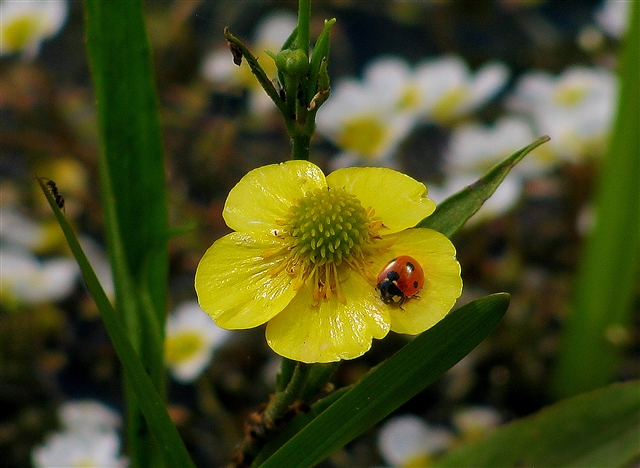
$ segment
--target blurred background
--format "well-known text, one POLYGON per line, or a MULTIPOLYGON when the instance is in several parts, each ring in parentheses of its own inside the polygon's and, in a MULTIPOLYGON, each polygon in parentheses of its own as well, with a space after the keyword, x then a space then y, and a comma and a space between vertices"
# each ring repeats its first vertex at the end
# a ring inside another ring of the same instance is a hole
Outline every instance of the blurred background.
MULTIPOLYGON (((454 239, 466 286, 459 304, 500 290, 513 294, 510 309, 499 327, 477 348, 440 379, 384 421, 323 462, 325 467, 426 465, 440 453, 553 402, 550 381, 566 319, 583 242, 593 223, 592 196, 615 114, 618 85, 616 74, 618 48, 626 30, 631 1, 379 1, 319 0, 312 3, 312 39, 320 33, 325 19, 334 18, 329 66, 333 95, 318 113, 318 130, 311 147, 312 160, 326 171, 350 165, 380 165, 396 168, 425 183, 437 202, 472 182, 499 160, 546 134, 552 139, 527 157, 507 178, 497 193, 454 239)), ((21 2, 4 0, 0 4, 0 420, 0 458, 2 467, 64 466, 61 453, 88 450, 95 466, 126 466, 121 437, 123 404, 119 365, 96 309, 35 178, 42 177, 55 181, 66 211, 106 289, 112 291, 97 174, 98 148, 95 105, 84 40, 82 1, 21 2), (17 7, 40 2, 33 12, 17 7)), ((198 466, 224 466, 243 436, 243 422, 271 393, 280 361, 266 345, 262 328, 230 333, 217 329, 195 304, 193 277, 198 260, 214 240, 229 232, 221 215, 227 193, 249 169, 290 158, 290 145, 281 117, 252 80, 245 64, 235 68, 222 33, 224 26, 250 46, 267 70, 274 68, 263 50, 277 51, 295 25, 297 1, 171 1, 145 2, 148 33, 153 52, 166 158, 170 224, 185 231, 171 241, 167 354, 170 412, 198 466), (184 332, 200 333, 197 351, 184 349, 184 332)), ((356 382, 363 373, 401 348, 410 338, 392 333, 359 359, 342 363, 332 381, 338 387, 356 382)), ((640 378, 640 321, 636 288, 634 321, 630 329, 612 330, 609 338, 624 349, 616 380, 640 378)))

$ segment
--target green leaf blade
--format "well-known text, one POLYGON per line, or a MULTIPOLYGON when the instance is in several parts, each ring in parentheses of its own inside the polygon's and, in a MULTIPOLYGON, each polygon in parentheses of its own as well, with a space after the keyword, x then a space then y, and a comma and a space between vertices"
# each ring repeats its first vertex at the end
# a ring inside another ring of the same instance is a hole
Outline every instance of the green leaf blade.
POLYGON ((57 205, 55 199, 43 183, 42 178, 37 180, 49 203, 64 234, 70 248, 79 265, 86 284, 99 310, 112 343, 138 401, 143 414, 156 439, 159 448, 168 466, 194 467, 193 463, 181 439, 175 426, 171 420, 161 397, 148 375, 123 326, 120 319, 108 298, 86 256, 76 236, 64 215, 57 205))
POLYGON ((102 0, 85 0, 87 44, 98 107, 98 116, 101 139, 101 174, 104 204, 113 204, 114 220, 108 220, 109 229, 118 229, 121 240, 126 266, 132 278, 143 283, 147 287, 154 306, 158 312, 158 321, 163 322, 166 303, 168 220, 166 202, 164 155, 150 52, 145 29, 141 2, 114 2, 102 0))
MULTIPOLYGON (((96 97, 100 143, 99 168, 108 247, 116 291, 117 311, 128 338, 143 362, 161 398, 165 396, 165 381, 163 357, 164 325, 166 313, 168 266, 168 234, 164 158, 150 50, 145 29, 142 1, 84 0, 88 55, 96 97)), ((157 465, 161 463, 155 443, 139 412, 142 404, 134 394, 133 383, 124 378, 127 398, 129 447, 133 466, 157 465)))
POLYGON ((311 56, 310 63, 309 81, 307 94, 311 100, 318 91, 318 84, 323 60, 328 60, 330 48, 330 32, 332 27, 336 21, 335 19, 326 20, 323 30, 317 40, 311 56))
POLYGON ((420 335, 389 359, 371 371, 354 387, 311 422, 264 463, 262 467, 305 467, 314 465, 379 421, 434 381, 475 347, 498 323, 508 308, 509 295, 502 293, 481 298, 454 311, 433 327, 420 335))
POLYGON ((434 213, 420 222, 416 227, 433 229, 449 237, 456 233, 466 222, 469 218, 479 210, 484 202, 492 195, 513 167, 526 155, 545 142, 549 141, 549 136, 543 136, 524 148, 516 152, 495 166, 486 174, 473 184, 448 198, 439 205, 434 213))
POLYGON ((627 466, 640 455, 640 381, 623 384, 617 384, 563 401, 545 409, 534 415, 514 422, 496 430, 485 439, 464 446, 447 455, 435 465, 440 468, 471 466, 476 467, 519 466, 572 467, 602 466, 613 467, 627 466))
POLYGON ((626 331, 632 326, 640 267, 640 114, 640 4, 634 2, 630 26, 620 58, 621 82, 618 113, 605 158, 601 162, 597 192, 595 225, 586 242, 577 276, 575 293, 554 377, 554 392, 556 397, 561 398, 597 388, 614 381, 624 350, 626 331))

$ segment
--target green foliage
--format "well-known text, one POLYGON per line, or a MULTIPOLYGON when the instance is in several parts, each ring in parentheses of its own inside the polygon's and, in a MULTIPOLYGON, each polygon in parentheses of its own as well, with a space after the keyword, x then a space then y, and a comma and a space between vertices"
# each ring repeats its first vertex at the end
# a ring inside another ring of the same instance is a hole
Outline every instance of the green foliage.
POLYGON ((120 318, 111 304, 80 245, 76 236, 56 202, 53 196, 45 186, 42 180, 38 180, 39 184, 54 212, 72 252, 78 263, 87 286, 98 308, 116 352, 143 414, 157 442, 157 446, 165 461, 168 466, 179 466, 187 468, 193 466, 192 462, 180 437, 168 414, 163 400, 149 377, 124 328, 120 318))
MULTIPOLYGON (((162 143, 149 48, 145 31, 141 3, 85 0, 87 41, 97 101, 101 141, 100 174, 110 256, 116 284, 117 309, 110 304, 67 221, 40 180, 40 184, 79 263, 88 286, 95 299, 124 370, 129 408, 129 442, 133 466, 194 466, 166 411, 164 399, 163 347, 168 261, 168 231, 162 143)), ((556 388, 561 397, 608 383, 615 371, 620 351, 604 338, 611 326, 625 327, 630 317, 632 294, 637 281, 640 234, 638 205, 639 163, 638 55, 640 10, 636 4, 626 51, 622 59, 622 88, 620 112, 605 165, 598 198, 599 218, 588 247, 579 280, 573 317, 558 370, 556 388)), ((509 295, 498 294, 481 298, 454 311, 366 375, 356 386, 335 392, 312 406, 310 413, 298 415, 257 454, 255 465, 300 467, 313 466, 375 424, 425 388, 468 353, 489 334, 507 311, 509 295)), ((440 462, 444 466, 549 465, 622 465, 638 454, 639 383, 613 386, 563 402, 536 415, 501 429, 486 440, 458 450, 440 462)), ((326 23, 309 60, 309 0, 303 0, 298 26, 287 43, 294 52, 280 55, 286 62, 279 69, 285 95, 295 99, 285 102, 248 49, 227 30, 225 34, 237 62, 245 60, 282 113, 294 146, 293 157, 307 159, 316 111, 329 94, 327 61, 332 20, 326 23), (306 61, 301 70, 297 67, 301 58, 306 61)), ((489 198, 516 163, 549 138, 544 136, 501 162, 475 183, 441 203, 434 214, 417 225, 452 236, 489 198)), ((297 394, 310 400, 335 369, 331 366, 304 369, 309 379, 300 383, 297 394)), ((278 390, 284 393, 294 374, 294 363, 287 363, 289 372, 282 374, 278 390)))
POLYGON ((538 413, 500 428, 483 440, 463 446, 449 454, 437 463, 436 467, 495 467, 499 466, 592 467, 598 466, 616 467, 629 466, 640 454, 640 427, 638 423, 640 412, 640 381, 623 384, 617 384, 566 400, 544 409, 538 413))
POLYGON ((420 222, 416 227, 430 228, 450 237, 462 227, 470 217, 477 212, 483 204, 495 191, 513 167, 526 155, 534 149, 549 140, 549 136, 542 136, 531 144, 508 157, 488 171, 485 175, 473 184, 453 195, 439 205, 434 213, 420 222))
POLYGON ((564 342, 555 374, 554 390, 557 397, 561 398, 597 388, 611 382, 615 378, 626 340, 626 331, 632 323, 634 300, 638 285, 640 256, 640 106, 640 5, 635 1, 629 30, 620 58, 620 75, 621 83, 618 113, 600 177, 596 199, 596 222, 585 246, 577 278, 572 310, 567 324, 564 342))
POLYGON ((311 138, 315 131, 315 117, 319 108, 329 96, 330 92, 327 64, 330 47, 329 40, 330 31, 336 19, 326 21, 312 54, 309 59, 310 21, 310 0, 300 0, 297 26, 282 47, 278 54, 272 52, 268 53, 275 62, 278 69, 278 80, 279 92, 266 74, 256 58, 242 41, 225 28, 225 35, 236 65, 240 65, 243 57, 261 86, 279 109, 292 142, 292 159, 309 160, 311 138))
MULTIPOLYGON (((393 356, 363 377, 360 382, 330 406, 262 464, 263 467, 302 467, 313 466, 375 424, 434 381, 475 347, 498 323, 508 308, 509 298, 508 294, 496 294, 479 299, 462 307, 451 313, 440 322, 414 339, 393 356)), ((264 451, 269 452, 273 447, 266 447, 264 451)))
MULTIPOLYGON (((128 337, 149 373, 159 395, 164 400, 163 346, 168 264, 168 238, 164 157, 149 47, 145 29, 141 2, 114 2, 106 0, 85 0, 87 45, 96 96, 101 149, 99 160, 100 176, 109 250, 116 290, 117 310, 128 337)), ((129 435, 134 465, 147 466, 157 458, 153 440, 140 415, 133 382, 127 378, 129 435)))

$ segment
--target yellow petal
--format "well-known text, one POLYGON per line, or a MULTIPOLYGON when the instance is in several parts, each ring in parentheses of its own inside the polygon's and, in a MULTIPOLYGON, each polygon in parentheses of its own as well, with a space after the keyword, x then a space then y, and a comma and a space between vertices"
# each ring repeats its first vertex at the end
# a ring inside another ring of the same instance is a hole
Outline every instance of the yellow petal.
POLYGON ((327 176, 327 184, 331 187, 342 187, 357 196, 365 208, 372 206, 375 210, 375 216, 379 217, 387 228, 380 231, 383 235, 403 230, 414 226, 423 219, 433 213, 436 207, 435 202, 427 197, 427 189, 425 185, 406 175, 388 168, 374 167, 350 167, 336 170, 327 176))
POLYGON ((207 251, 198 265, 195 277, 195 288, 201 308, 210 315, 218 326, 228 329, 241 329, 254 327, 263 324, 284 309, 296 293, 291 286, 291 277, 284 271, 276 275, 271 274, 273 270, 283 258, 282 255, 273 255, 267 258, 262 257, 268 253, 274 253, 283 246, 278 239, 257 238, 241 233, 232 233, 215 242, 207 251))
POLYGON ((433 230, 416 228, 397 233, 397 242, 392 246, 389 258, 375 266, 382 270, 387 261, 401 255, 408 255, 414 257, 423 268, 425 279, 424 286, 418 293, 419 298, 410 298, 402 306, 403 310, 394 305, 389 305, 391 321, 391 331, 413 335, 420 333, 436 324, 451 310, 462 291, 462 280, 460 274, 460 266, 455 257, 455 247, 445 236, 433 230))
POLYGON ((283 311, 267 323, 266 338, 269 345, 276 353, 293 360, 310 363, 315 362, 332 362, 344 359, 352 359, 360 356, 370 349, 373 338, 382 339, 389 331, 388 311, 381 304, 372 287, 359 274, 351 274, 341 285, 347 303, 341 303, 335 296, 329 300, 322 300, 318 306, 312 307, 312 289, 306 285, 283 311))
POLYGON ((225 204, 223 215, 227 225, 234 230, 266 235, 276 227, 275 221, 283 218, 295 200, 303 197, 308 191, 326 186, 325 176, 318 167, 307 161, 292 160, 283 163, 264 166, 253 170, 246 174, 230 192, 225 204))

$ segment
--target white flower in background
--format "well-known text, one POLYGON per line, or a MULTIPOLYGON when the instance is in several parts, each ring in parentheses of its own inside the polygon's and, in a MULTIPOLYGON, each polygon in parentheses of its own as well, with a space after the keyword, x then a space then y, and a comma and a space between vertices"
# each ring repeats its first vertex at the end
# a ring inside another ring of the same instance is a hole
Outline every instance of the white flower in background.
POLYGON ((576 66, 568 69, 558 77, 542 72, 531 72, 522 76, 517 83, 515 91, 508 104, 513 109, 528 113, 533 119, 539 133, 549 135, 551 139, 545 146, 561 158, 574 162, 584 158, 597 157, 603 154, 611 129, 616 108, 618 89, 618 83, 614 74, 609 70, 576 66))
POLYGON ((47 468, 56 467, 75 468, 98 467, 125 467, 129 464, 126 459, 120 456, 120 440, 118 435, 115 431, 102 432, 92 431, 81 433, 71 431, 54 433, 46 437, 43 444, 34 448, 32 452, 32 462, 36 468, 47 468))
POLYGON ((398 57, 389 56, 379 58, 371 62, 364 71, 364 80, 374 96, 385 101, 388 106, 398 112, 406 112, 418 115, 427 120, 445 123, 473 112, 494 97, 505 85, 509 77, 509 71, 505 65, 498 63, 486 64, 473 75, 463 59, 457 56, 447 56, 422 61, 413 68, 405 61, 398 57))
MULTIPOLYGON (((262 89, 257 80, 253 75, 244 59, 241 66, 234 65, 230 50, 227 47, 213 51, 204 61, 202 67, 202 72, 205 79, 218 86, 224 86, 234 89, 250 89, 250 110, 259 115, 275 109, 275 105, 262 89)), ((277 11, 262 19, 257 25, 249 48, 259 61, 262 67, 270 79, 275 79, 277 75, 277 69, 273 60, 266 54, 266 50, 276 53, 280 51, 283 44, 288 38, 297 25, 297 16, 291 12, 277 11)))
POLYGON ((317 131, 334 142, 343 151, 334 164, 334 168, 361 163, 393 166, 392 157, 400 144, 414 128, 419 119, 441 123, 448 123, 475 110, 497 94, 505 84, 510 73, 503 64, 489 64, 472 74, 462 59, 456 56, 449 56, 422 62, 412 69, 407 62, 398 57, 386 56, 374 60, 365 68, 362 80, 344 79, 333 86, 332 97, 319 109, 317 117, 317 131))
POLYGON ((402 58, 395 56, 384 56, 371 61, 364 70, 363 75, 363 81, 369 89, 372 95, 384 101, 385 105, 397 112, 419 113, 419 108, 421 95, 414 82, 413 77, 413 70, 409 64, 402 58))
POLYGON ((476 110, 493 98, 506 84, 510 74, 509 70, 503 63, 489 63, 472 73, 463 59, 457 56, 445 56, 440 58, 428 60, 420 63, 415 67, 413 76, 414 88, 418 93, 418 106, 423 117, 441 124, 446 124, 453 120, 460 118, 476 110))
POLYGON ((378 83, 345 79, 333 86, 332 94, 329 100, 319 109, 316 120, 318 133, 330 139, 343 151, 337 159, 340 163, 335 166, 347 166, 362 162, 369 164, 390 165, 391 159, 398 146, 414 127, 416 120, 414 115, 408 112, 404 112, 395 105, 395 96, 391 93, 381 90, 378 83))
POLYGON ((31 59, 35 57, 39 51, 42 41, 55 35, 62 27, 66 19, 68 11, 68 4, 66 0, 2 0, 0 4, 0 55, 11 54, 21 52, 25 58, 31 59))
MULTIPOLYGON (((440 203, 452 195, 475 182, 493 166, 506 157, 531 143, 536 139, 531 125, 526 120, 515 117, 504 117, 491 126, 487 126, 477 123, 462 124, 453 130, 444 155, 445 172, 447 176, 442 184, 429 184, 429 195, 436 203, 440 203)), ((514 207, 520 198, 525 177, 538 175, 549 167, 552 161, 550 155, 538 147, 518 163, 493 194, 470 220, 468 225, 488 220, 504 214, 514 207)))
POLYGON ((443 123, 447 123, 475 110, 492 98, 505 84, 509 75, 507 68, 500 64, 488 64, 473 75, 460 57, 449 56, 422 62, 413 69, 400 57, 382 57, 370 63, 364 71, 362 80, 344 79, 333 87, 332 96, 320 109, 317 116, 317 131, 335 142, 343 151, 336 166, 344 166, 361 162, 391 165, 390 160, 398 146, 414 128, 419 118, 443 123))
POLYGON ((9 207, 2 207, 0 210, 0 238, 3 243, 15 244, 17 246, 31 250, 36 250, 40 249, 46 245, 48 237, 48 232, 43 225, 23 215, 13 208, 9 207))
POLYGON ((121 425, 121 416, 115 411, 99 402, 91 400, 82 400, 63 403, 58 410, 58 414, 63 430, 48 435, 42 444, 34 448, 32 452, 32 460, 35 467, 65 467, 74 468, 97 467, 126 467, 128 463, 127 459, 120 456, 120 448, 121 444, 117 430, 121 425))
MULTIPOLYGON (((506 213, 515 206, 519 199, 522 191, 522 179, 518 177, 511 177, 507 176, 492 195, 482 206, 469 220, 465 226, 469 226, 495 218, 506 213)), ((483 174, 479 173, 474 174, 470 173, 464 174, 453 174, 447 177, 443 184, 439 185, 431 183, 428 185, 429 189, 429 197, 439 204, 447 198, 468 186, 476 182, 483 174)))
POLYGON ((414 415, 401 415, 389 419, 381 428, 378 435, 378 448, 381 455, 388 464, 395 467, 428 466, 432 460, 434 456, 444 451, 451 446, 455 438, 453 434, 445 428, 430 426, 422 419, 414 415))
POLYGON ((73 259, 59 257, 40 261, 28 251, 11 247, 0 247, 0 290, 1 302, 5 303, 20 302, 30 304, 35 304, 61 300, 68 296, 72 291, 79 273, 79 267, 73 259))
POLYGON ((168 318, 166 326, 165 353, 165 361, 172 376, 179 382, 188 383, 196 379, 209 363, 215 350, 224 343, 230 332, 216 326, 211 319, 199 306, 196 301, 182 303, 168 318))
POLYGON ((501 424, 502 419, 499 413, 493 408, 486 406, 474 406, 462 409, 455 412, 452 417, 452 422, 454 426, 463 440, 470 441, 476 440, 491 432, 501 424))
POLYGON ((111 408, 95 400, 79 400, 64 402, 58 409, 58 414, 62 427, 67 431, 79 433, 84 433, 92 431, 104 432, 113 431, 119 429, 122 424, 122 418, 120 414, 111 408))
MULTIPOLYGON (((475 122, 462 124, 452 131, 445 153, 445 167, 448 174, 459 173, 484 173, 500 161, 533 142, 536 136, 529 121, 518 117, 507 116, 500 119, 492 126, 488 126, 475 122)), ((554 161, 551 155, 544 151, 544 146, 535 149, 513 168, 510 175, 534 176, 540 174, 549 169, 554 161)))
MULTIPOLYGON (((9 252, 9 256, 5 259, 0 256, 0 264, 5 260, 9 262, 6 266, 7 274, 20 275, 19 271, 26 271, 40 265, 46 275, 53 270, 49 260, 39 264, 33 256, 33 252, 41 253, 51 251, 52 247, 57 246, 64 238, 57 222, 53 220, 49 223, 39 223, 23 215, 11 207, 1 207, 0 212, 0 239, 2 243, 1 252, 9 252), (16 255, 21 260, 15 260, 16 255)), ((112 274, 109 262, 103 248, 90 238, 82 234, 79 239, 83 249, 109 298, 113 298, 115 294, 112 274)), ((74 281, 77 268, 68 267, 69 274, 60 276, 57 281, 53 278, 42 285, 41 290, 60 288, 61 295, 65 291, 70 292, 74 281)), ((76 261, 65 259, 62 265, 70 265, 76 261)), ((10 294, 2 288, 2 280, 7 279, 3 277, 0 281, 0 290, 10 294)), ((19 280, 17 275, 15 280, 8 280, 14 282, 19 280)), ((38 281, 38 277, 34 277, 32 281, 38 281)), ((57 300, 53 295, 50 300, 57 300)), ((29 288, 27 283, 24 288, 29 288)))
POLYGON ((595 14, 595 20, 598 26, 607 34, 615 38, 621 38, 626 32, 630 23, 631 9, 633 2, 632 0, 605 0, 598 9, 595 14))
MULTIPOLYGON (((13 246, 22 248, 38 254, 46 254, 55 251, 66 244, 63 233, 55 219, 51 218, 43 222, 37 221, 21 213, 21 210, 14 204, 9 204, 0 208, 0 239, 4 246, 13 246)), ((42 200, 46 203, 46 199, 42 195, 42 200)))

